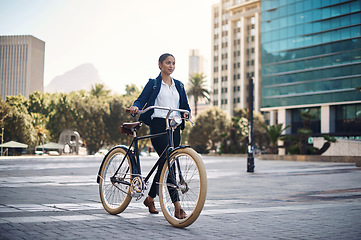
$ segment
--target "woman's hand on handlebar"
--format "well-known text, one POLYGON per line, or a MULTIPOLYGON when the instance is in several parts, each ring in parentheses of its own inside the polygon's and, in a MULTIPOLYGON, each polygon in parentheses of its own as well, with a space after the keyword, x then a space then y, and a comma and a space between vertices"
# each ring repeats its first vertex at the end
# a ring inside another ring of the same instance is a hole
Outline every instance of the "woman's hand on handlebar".
POLYGON ((129 113, 131 113, 133 115, 137 114, 139 109, 137 108, 139 107, 133 106, 129 107, 131 108, 127 108, 129 109, 129 113))

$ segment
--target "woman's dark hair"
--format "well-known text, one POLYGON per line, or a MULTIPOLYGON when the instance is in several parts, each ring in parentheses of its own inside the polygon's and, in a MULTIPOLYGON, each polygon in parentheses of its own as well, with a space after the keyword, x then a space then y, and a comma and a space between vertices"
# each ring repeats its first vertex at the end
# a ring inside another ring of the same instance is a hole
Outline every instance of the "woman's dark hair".
POLYGON ((169 56, 173 57, 175 60, 175 58, 172 54, 168 53, 166 53, 162 54, 159 58, 159 62, 161 63, 169 56))

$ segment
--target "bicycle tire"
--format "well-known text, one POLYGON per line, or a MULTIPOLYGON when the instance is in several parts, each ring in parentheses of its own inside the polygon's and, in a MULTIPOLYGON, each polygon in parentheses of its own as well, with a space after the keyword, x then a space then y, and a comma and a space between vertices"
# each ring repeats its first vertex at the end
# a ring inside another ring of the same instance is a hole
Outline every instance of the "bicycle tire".
POLYGON ((131 194, 131 187, 125 184, 119 183, 112 183, 110 179, 114 174, 120 165, 123 160, 122 165, 117 176, 124 179, 124 181, 131 183, 132 179, 132 165, 129 156, 123 161, 126 151, 122 148, 115 148, 107 155, 100 173, 99 190, 101 202, 105 210, 109 213, 114 215, 123 212, 127 207, 132 199, 131 194))
POLYGON ((184 219, 179 219, 174 216, 174 212, 175 210, 170 192, 168 188, 171 184, 167 183, 169 172, 168 164, 165 163, 162 170, 159 183, 159 191, 160 205, 164 216, 169 223, 175 227, 182 228, 189 226, 198 218, 203 208, 206 199, 207 187, 207 179, 205 166, 201 158, 197 152, 191 148, 180 148, 171 153, 170 162, 171 169, 176 169, 176 173, 177 183, 180 183, 179 170, 176 161, 178 159, 181 171, 185 184, 181 184, 187 188, 179 189, 170 190, 177 193, 181 206, 188 216, 184 219))

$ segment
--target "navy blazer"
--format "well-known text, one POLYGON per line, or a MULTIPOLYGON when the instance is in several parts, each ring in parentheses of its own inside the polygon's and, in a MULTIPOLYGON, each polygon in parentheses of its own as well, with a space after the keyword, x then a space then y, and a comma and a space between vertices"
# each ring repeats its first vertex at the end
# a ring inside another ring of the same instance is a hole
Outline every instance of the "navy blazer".
MULTIPOLYGON (((151 106, 154 106, 157 97, 159 93, 162 81, 161 74, 155 79, 150 79, 137 99, 137 100, 132 104, 140 109, 144 109, 151 106)), ((180 97, 179 108, 190 111, 190 108, 188 102, 186 93, 184 88, 184 84, 178 80, 173 79, 175 83, 175 85, 180 97)), ((140 115, 139 120, 143 122, 147 125, 150 126, 151 121, 151 117, 154 112, 153 108, 152 110, 148 111, 145 113, 140 115)), ((184 120, 181 125, 181 129, 184 129, 184 120)), ((182 115, 183 118, 183 112, 182 115)))

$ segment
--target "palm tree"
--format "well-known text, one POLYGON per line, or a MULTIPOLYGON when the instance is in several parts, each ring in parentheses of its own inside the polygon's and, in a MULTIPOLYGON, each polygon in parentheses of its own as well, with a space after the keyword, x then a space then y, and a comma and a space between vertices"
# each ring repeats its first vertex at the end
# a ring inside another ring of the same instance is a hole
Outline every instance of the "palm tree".
POLYGON ((206 81, 205 78, 207 77, 202 74, 204 73, 194 73, 192 76, 191 74, 189 79, 190 83, 190 86, 188 92, 187 90, 187 94, 190 96, 193 96, 194 100, 195 112, 195 116, 197 116, 197 110, 198 100, 206 98, 209 102, 210 98, 210 96, 209 92, 206 88, 205 85, 206 81))
POLYGON ((91 95, 95 96, 95 97, 99 98, 105 96, 103 97, 107 97, 111 91, 110 90, 106 90, 104 85, 102 84, 95 84, 95 85, 91 87, 91 92, 90 90, 91 95))
POLYGON ((289 125, 283 128, 283 124, 274 124, 276 125, 267 126, 265 125, 264 127, 268 136, 270 140, 270 153, 273 154, 277 154, 278 150, 278 140, 281 140, 281 136, 283 131, 291 126, 289 126, 289 125))

